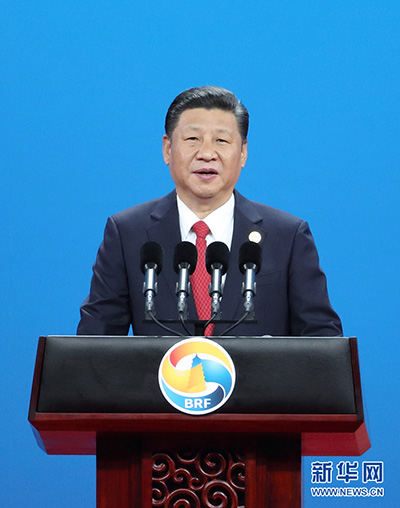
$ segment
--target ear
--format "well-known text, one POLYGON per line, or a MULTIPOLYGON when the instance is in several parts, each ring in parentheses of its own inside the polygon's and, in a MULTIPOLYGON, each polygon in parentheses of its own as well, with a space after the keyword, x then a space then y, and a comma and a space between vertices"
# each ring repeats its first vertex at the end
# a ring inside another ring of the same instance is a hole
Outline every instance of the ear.
POLYGON ((244 140, 242 144, 241 159, 241 168, 244 168, 245 164, 246 164, 248 152, 247 147, 248 149, 248 143, 247 139, 245 140, 244 140))
POLYGON ((169 138, 166 134, 164 134, 163 139, 163 150, 162 148, 163 153, 163 157, 166 164, 169 165, 170 157, 171 146, 171 142, 169 138))

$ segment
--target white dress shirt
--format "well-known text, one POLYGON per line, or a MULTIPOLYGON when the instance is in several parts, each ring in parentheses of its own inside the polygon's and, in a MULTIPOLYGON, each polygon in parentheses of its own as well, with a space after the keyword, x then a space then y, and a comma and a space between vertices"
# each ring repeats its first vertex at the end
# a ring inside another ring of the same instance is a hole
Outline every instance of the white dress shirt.
POLYGON ((177 195, 177 202, 179 217, 181 240, 190 242, 196 245, 196 235, 191 229, 194 224, 201 220, 206 223, 210 231, 206 238, 207 245, 215 241, 219 241, 224 243, 231 249, 234 221, 234 213, 235 199, 233 193, 229 200, 223 205, 211 213, 203 219, 199 219, 197 215, 185 205, 181 199, 177 195))

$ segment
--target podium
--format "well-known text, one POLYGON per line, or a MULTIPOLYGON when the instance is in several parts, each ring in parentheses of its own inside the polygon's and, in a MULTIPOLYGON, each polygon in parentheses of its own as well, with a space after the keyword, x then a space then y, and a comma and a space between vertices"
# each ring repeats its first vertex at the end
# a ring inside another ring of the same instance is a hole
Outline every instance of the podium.
POLYGON ((29 413, 29 417, 38 445, 48 454, 95 454, 97 462, 97 508, 104 508, 204 508, 278 508, 301 507, 301 455, 362 455, 370 446, 364 420, 356 338, 294 337, 216 337, 212 340, 228 351, 236 370, 236 384, 231 396, 224 405, 211 414, 196 416, 182 413, 169 404, 162 394, 158 382, 158 370, 165 353, 181 339, 174 337, 47 336, 39 339, 29 413))

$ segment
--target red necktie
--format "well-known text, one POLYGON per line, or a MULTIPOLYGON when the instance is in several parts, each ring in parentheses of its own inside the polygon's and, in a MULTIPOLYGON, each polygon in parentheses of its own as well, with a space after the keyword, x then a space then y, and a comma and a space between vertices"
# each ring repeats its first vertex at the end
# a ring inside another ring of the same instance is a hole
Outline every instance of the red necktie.
MULTIPOLYGON (((198 258, 196 268, 191 277, 191 285, 199 320, 208 320, 211 316, 211 298, 209 295, 209 285, 211 281, 211 276, 207 271, 205 261, 205 254, 207 246, 206 237, 210 232, 210 230, 205 222, 199 221, 192 226, 192 230, 196 233, 197 237, 196 242, 196 246, 198 253, 198 258)), ((212 335, 214 325, 212 324, 207 327, 204 335, 212 335)))

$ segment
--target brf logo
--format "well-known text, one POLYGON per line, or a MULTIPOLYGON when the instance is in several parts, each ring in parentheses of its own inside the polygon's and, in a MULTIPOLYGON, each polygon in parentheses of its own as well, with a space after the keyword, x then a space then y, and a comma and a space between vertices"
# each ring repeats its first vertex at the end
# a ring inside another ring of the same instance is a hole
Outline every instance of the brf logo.
POLYGON ((235 368, 231 358, 224 348, 215 342, 205 338, 191 338, 179 342, 169 349, 160 363, 158 378, 161 391, 168 402, 177 409, 185 413, 195 415, 202 415, 213 412, 223 405, 230 397, 234 388, 236 377, 235 368))

